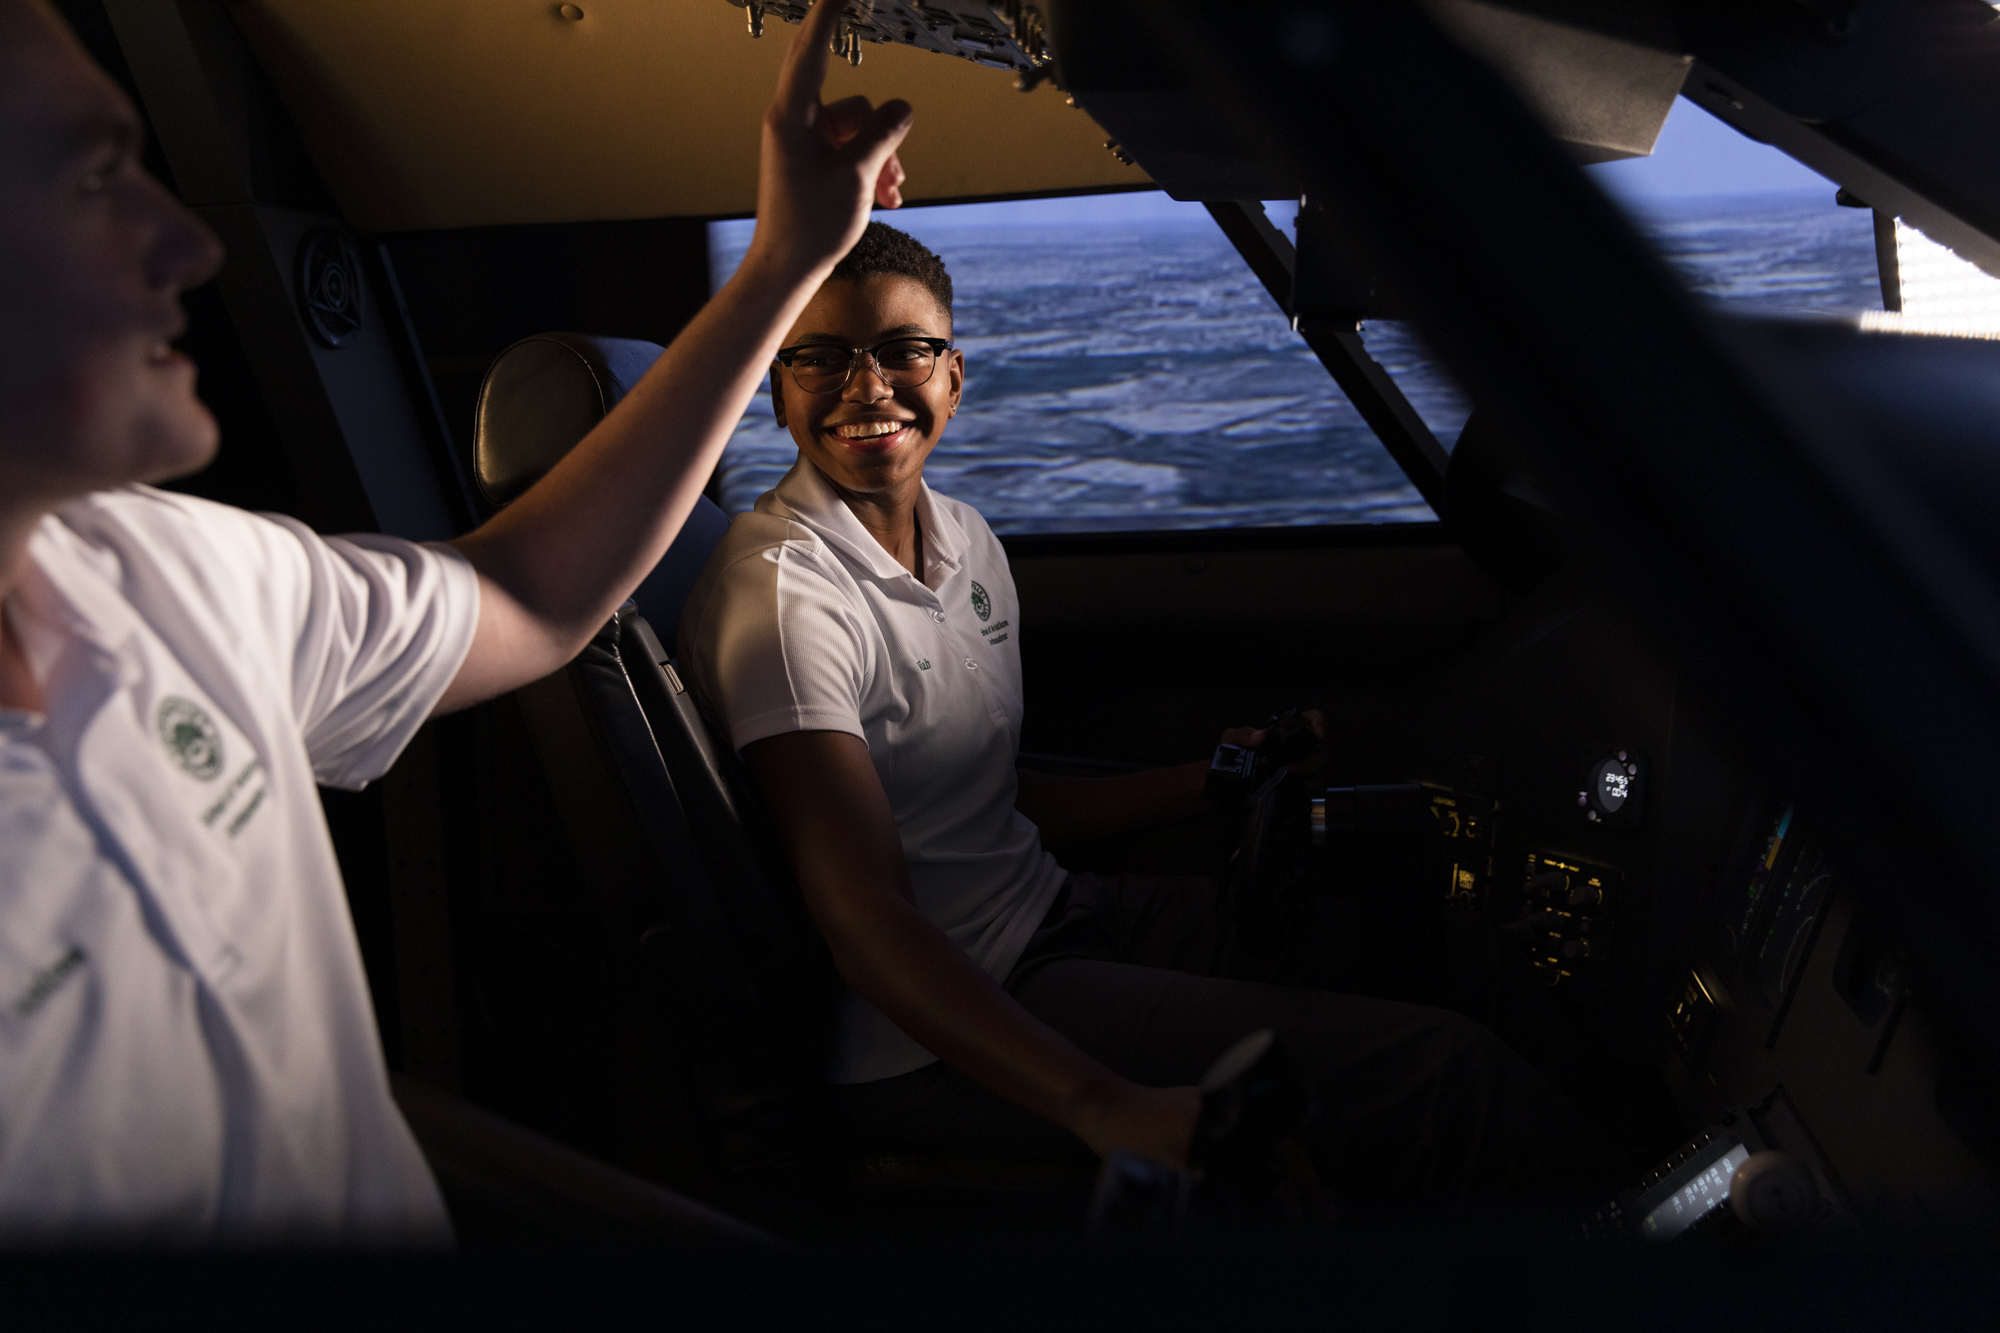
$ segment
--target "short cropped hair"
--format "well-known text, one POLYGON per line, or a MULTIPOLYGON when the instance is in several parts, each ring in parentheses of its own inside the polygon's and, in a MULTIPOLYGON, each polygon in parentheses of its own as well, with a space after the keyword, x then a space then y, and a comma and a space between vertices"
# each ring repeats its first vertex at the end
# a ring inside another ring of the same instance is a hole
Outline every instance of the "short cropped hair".
POLYGON ((880 275, 898 276, 916 282, 931 294, 949 319, 952 312, 953 285, 942 259, 909 234, 879 222, 871 221, 851 250, 836 264, 828 280, 842 279, 857 281, 880 275))

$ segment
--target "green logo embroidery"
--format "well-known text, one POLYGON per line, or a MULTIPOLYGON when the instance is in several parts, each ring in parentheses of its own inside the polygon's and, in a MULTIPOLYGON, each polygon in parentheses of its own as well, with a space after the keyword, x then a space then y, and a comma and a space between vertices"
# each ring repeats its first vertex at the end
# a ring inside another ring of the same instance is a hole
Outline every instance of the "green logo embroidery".
POLYGON ((171 757, 188 773, 202 781, 213 780, 222 770, 224 760, 221 734, 209 717, 199 706, 185 699, 169 697, 162 701, 157 714, 157 730, 171 757))
POLYGON ((919 670, 931 670, 931 664, 928 659, 920 659, 917 665, 919 670))
POLYGON ((990 618, 992 608, 991 600, 987 592, 980 583, 974 580, 971 584, 971 600, 974 611, 982 622, 990 618))

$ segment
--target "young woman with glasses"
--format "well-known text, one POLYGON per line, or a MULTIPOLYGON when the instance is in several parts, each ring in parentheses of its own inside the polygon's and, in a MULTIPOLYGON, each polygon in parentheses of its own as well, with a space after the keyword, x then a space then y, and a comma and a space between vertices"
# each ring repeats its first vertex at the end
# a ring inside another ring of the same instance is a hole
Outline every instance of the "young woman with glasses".
POLYGON ((951 281, 941 260, 908 235, 872 222, 786 335, 770 380, 774 412, 799 446, 797 466, 733 525, 690 598, 681 623, 681 656, 751 767, 784 837, 805 899, 848 986, 829 1072, 836 1115, 851 1134, 880 1145, 1042 1159, 1133 1149, 1184 1163, 1202 1104, 1197 1082, 1207 1065, 1250 1030, 1274 1028, 1310 1086, 1316 1108, 1300 1137, 1334 1187, 1449 1205, 1578 1182, 1595 1168, 1594 1133, 1544 1079, 1477 1023, 1438 1009, 1225 977, 1226 911, 1209 878, 1069 875, 1043 847, 1042 837, 1117 836, 1201 814, 1204 763, 1104 779, 1062 779, 1016 770, 1022 710, 1019 609, 1004 550, 977 512, 926 487, 923 466, 961 406, 965 360, 952 341, 951 281))

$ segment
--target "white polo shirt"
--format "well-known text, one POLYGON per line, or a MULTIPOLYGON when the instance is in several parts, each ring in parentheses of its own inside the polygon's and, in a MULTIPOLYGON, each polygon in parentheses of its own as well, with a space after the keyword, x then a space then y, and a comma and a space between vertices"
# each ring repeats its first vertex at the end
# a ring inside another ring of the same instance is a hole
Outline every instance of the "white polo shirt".
POLYGON ((30 539, 28 568, 4 607, 46 695, 46 717, 0 709, 0 1239, 421 1244, 449 1240, 449 1225, 425 1162, 392 1103, 343 887, 314 784, 360 787, 385 771, 452 679, 470 643, 479 606, 476 576, 457 553, 374 536, 325 541, 299 525, 142 487, 92 495, 47 517, 30 539))
MULTIPOLYGON (((905 570, 873 539, 813 465, 803 459, 748 513, 737 516, 689 598, 681 620, 680 659, 725 721, 737 749, 772 735, 805 730, 841 731, 863 738, 894 813, 918 910, 997 980, 1006 977, 1062 886, 1065 874, 1041 845, 1036 827, 1016 811, 1016 758, 1023 712, 1016 594, 1004 550, 976 510, 923 488, 916 506, 925 564, 921 581, 905 570)), ((909 1072, 937 1059, 851 991, 846 997, 830 1078, 861 1083, 909 1072)))

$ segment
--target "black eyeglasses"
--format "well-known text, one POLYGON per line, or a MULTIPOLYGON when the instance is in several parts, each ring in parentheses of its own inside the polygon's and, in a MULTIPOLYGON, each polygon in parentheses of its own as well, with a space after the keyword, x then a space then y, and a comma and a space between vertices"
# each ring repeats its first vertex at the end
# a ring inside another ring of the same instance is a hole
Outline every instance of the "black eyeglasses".
POLYGON ((871 348, 852 348, 834 343, 808 343, 778 350, 776 360, 788 368, 800 390, 810 394, 829 394, 843 390, 864 357, 871 362, 878 377, 894 388, 915 388, 929 382, 941 357, 954 346, 951 340, 925 337, 904 337, 887 340, 871 348))

